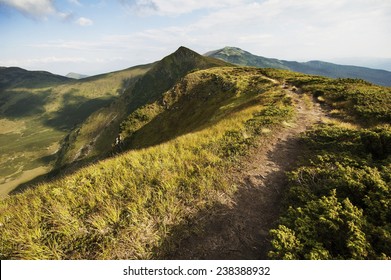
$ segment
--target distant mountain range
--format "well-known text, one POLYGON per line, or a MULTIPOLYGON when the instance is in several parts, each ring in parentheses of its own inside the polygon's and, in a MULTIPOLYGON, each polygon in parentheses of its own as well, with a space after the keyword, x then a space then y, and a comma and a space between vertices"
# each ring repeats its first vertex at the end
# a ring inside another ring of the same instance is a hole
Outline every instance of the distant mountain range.
POLYGON ((354 78, 363 79, 372 83, 384 86, 391 86, 391 72, 384 70, 373 69, 364 67, 342 65, 319 61, 298 62, 294 61, 289 61, 263 57, 255 55, 236 47, 227 47, 206 53, 205 55, 223 60, 227 62, 243 66, 250 66, 266 68, 273 68, 289 70, 306 74, 319 75, 334 78, 354 78))
POLYGON ((71 72, 67 74, 66 77, 74 79, 81 79, 89 77, 90 76, 82 74, 71 72))
POLYGON ((0 90, 5 88, 26 87, 33 88, 37 87, 50 86, 69 81, 72 81, 68 78, 63 76, 57 75, 44 71, 30 71, 17 67, 0 67, 0 90))

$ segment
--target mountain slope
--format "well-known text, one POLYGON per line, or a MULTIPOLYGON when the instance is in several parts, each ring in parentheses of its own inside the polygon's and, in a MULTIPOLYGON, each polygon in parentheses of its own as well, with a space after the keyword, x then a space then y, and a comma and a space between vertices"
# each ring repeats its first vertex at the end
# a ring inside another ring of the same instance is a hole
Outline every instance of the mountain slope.
POLYGON ((233 63, 238 65, 271 68, 284 69, 307 74, 318 75, 334 78, 356 78, 365 80, 383 86, 391 86, 391 72, 383 70, 373 69, 364 67, 341 65, 319 61, 311 61, 302 63, 300 62, 281 60, 254 55, 238 48, 232 47, 224 47, 226 48, 206 53, 207 56, 218 58, 228 62, 233 63))
POLYGON ((129 111, 133 111, 133 109, 138 107, 140 104, 152 101, 173 86, 177 81, 188 73, 188 72, 200 69, 205 69, 213 67, 229 66, 230 64, 223 62, 220 60, 203 56, 185 47, 181 47, 172 54, 164 58, 160 61, 136 84, 134 89, 131 94, 133 95, 137 95, 137 99, 135 103, 129 104, 129 111))
POLYGON ((52 166, 59 148, 59 141, 76 125, 83 121, 93 112, 108 105, 122 94, 130 83, 144 73, 145 67, 142 66, 92 77, 77 81, 45 72, 32 72, 17 68, 6 68, 2 70, 0 77, 3 87, 0 91, 0 145, 1 149, 0 168, 0 196, 6 195, 10 191, 17 186, 49 171, 52 166))
POLYGON ((178 50, 151 65, 151 67, 141 78, 131 85, 128 85, 127 89, 119 99, 111 104, 108 108, 104 108, 94 114, 84 123, 71 132, 69 136, 64 143, 57 164, 58 167, 68 164, 78 160, 88 160, 92 157, 101 156, 105 156, 112 150, 112 146, 116 138, 120 132, 120 126, 126 117, 140 107, 153 102, 160 98, 164 92, 168 90, 177 82, 188 73, 197 70, 231 65, 220 60, 203 56, 185 47, 180 47, 178 50))

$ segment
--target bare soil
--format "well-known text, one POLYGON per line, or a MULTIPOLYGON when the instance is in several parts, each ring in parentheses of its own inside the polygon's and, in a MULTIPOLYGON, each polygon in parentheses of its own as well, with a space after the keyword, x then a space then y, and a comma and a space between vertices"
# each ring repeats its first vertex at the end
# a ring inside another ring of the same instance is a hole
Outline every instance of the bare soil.
POLYGON ((293 169, 295 164, 305 148, 300 140, 300 134, 308 129, 316 123, 320 123, 326 115, 318 104, 309 99, 305 100, 304 96, 288 88, 283 90, 293 99, 296 110, 296 120, 292 123, 286 123, 278 133, 266 138, 261 139, 259 143, 242 162, 240 167, 235 168, 231 179, 238 187, 232 205, 221 205, 210 211, 201 214, 198 218, 202 220, 202 225, 200 229, 181 242, 169 258, 182 259, 267 259, 267 254, 270 249, 269 230, 276 226, 281 208, 282 194, 287 185, 286 172, 293 169))

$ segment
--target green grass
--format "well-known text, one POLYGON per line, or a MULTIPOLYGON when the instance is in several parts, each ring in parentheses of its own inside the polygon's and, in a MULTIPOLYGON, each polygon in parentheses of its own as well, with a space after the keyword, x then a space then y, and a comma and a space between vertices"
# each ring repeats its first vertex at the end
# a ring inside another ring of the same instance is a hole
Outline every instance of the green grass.
MULTIPOLYGON (((232 195, 237 187, 227 180, 226 173, 255 142, 257 137, 263 137, 261 128, 277 129, 283 121, 292 117, 291 104, 277 86, 259 76, 259 72, 254 69, 227 69, 193 72, 185 79, 194 79, 203 75, 226 76, 236 80, 236 90, 224 91, 221 83, 210 90, 214 102, 204 104, 214 107, 201 122, 188 130, 182 125, 177 136, 169 139, 157 137, 153 140, 159 144, 130 151, 120 156, 110 159, 80 170, 75 174, 52 183, 42 185, 6 199, 0 202, 0 249, 2 259, 145 259, 158 258, 171 249, 164 241, 178 230, 177 225, 184 223, 199 212, 208 209, 221 200, 224 195, 232 195), (251 85, 246 80, 255 80, 251 85), (261 90, 254 92, 254 86, 261 90)), ((172 111, 155 123, 157 135, 162 124, 174 132, 177 116, 185 116, 189 107, 184 106, 172 111)), ((188 99, 189 104, 198 98, 202 100, 203 91, 194 91, 190 88, 176 98, 182 99, 194 94, 194 99, 188 99)), ((147 122, 136 128, 136 133, 154 122, 147 122)), ((163 97, 175 99, 173 93, 169 91, 163 97)), ((148 120, 137 115, 137 120, 148 120)), ((190 225, 186 230, 192 230, 190 225)))

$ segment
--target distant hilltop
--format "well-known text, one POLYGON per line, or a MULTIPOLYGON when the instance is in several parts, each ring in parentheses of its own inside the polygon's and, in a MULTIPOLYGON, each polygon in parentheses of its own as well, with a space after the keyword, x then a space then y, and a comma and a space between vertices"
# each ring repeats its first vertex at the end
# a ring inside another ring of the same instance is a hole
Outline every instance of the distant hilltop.
POLYGON ((363 79, 372 83, 384 86, 391 86, 391 72, 389 71, 364 67, 334 64, 322 61, 314 61, 302 62, 281 60, 273 58, 269 58, 255 55, 239 48, 233 47, 226 47, 224 48, 206 53, 205 55, 223 60, 227 62, 242 66, 251 66, 265 68, 272 68, 289 70, 307 74, 324 76, 334 78, 350 78, 363 79))
POLYGON ((89 77, 90 76, 82 74, 71 72, 67 74, 66 77, 74 79, 81 79, 89 77))

